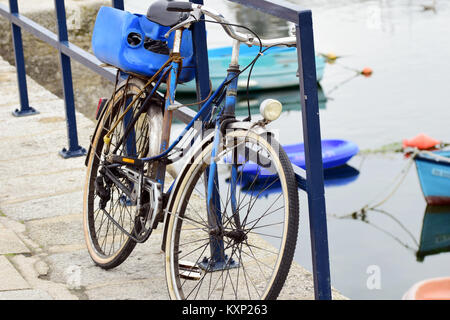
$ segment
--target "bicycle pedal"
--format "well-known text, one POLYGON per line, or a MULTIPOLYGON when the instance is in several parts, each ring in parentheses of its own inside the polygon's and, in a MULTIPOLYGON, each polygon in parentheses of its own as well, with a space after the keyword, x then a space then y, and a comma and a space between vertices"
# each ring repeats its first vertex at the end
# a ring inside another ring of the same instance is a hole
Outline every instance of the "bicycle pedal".
POLYGON ((108 155, 107 158, 108 161, 113 164, 117 164, 130 165, 135 167, 142 168, 144 165, 146 163, 139 159, 131 157, 127 157, 116 155, 108 155))
POLYGON ((188 271, 180 270, 179 273, 180 278, 182 278, 188 280, 199 280, 202 278, 202 274, 198 272, 192 271, 188 271))
POLYGON ((199 272, 202 270, 194 263, 189 261, 185 261, 181 260, 183 261, 179 261, 179 268, 187 270, 197 270, 199 272))

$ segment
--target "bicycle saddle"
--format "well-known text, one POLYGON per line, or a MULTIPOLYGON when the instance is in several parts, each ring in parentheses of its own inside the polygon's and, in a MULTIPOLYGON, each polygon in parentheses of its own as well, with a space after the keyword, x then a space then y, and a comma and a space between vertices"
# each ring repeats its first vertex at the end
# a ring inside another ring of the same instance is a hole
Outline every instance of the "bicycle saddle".
POLYGON ((189 12, 183 12, 167 11, 169 4, 174 1, 168 0, 160 0, 153 3, 149 8, 147 12, 147 18, 151 21, 160 25, 168 27, 172 27, 185 20, 189 18, 189 12))

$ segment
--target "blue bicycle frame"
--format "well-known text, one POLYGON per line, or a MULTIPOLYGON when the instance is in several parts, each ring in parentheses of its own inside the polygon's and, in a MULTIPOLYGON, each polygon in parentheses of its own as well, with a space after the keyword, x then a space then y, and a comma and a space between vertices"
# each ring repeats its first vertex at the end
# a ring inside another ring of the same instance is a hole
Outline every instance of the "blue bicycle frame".
MULTIPOLYGON (((169 147, 170 131, 172 116, 172 112, 170 108, 174 103, 177 84, 177 79, 180 69, 180 63, 176 60, 171 63, 170 68, 170 74, 167 81, 167 90, 165 104, 165 112, 163 130, 163 136, 160 148, 160 155, 139 159, 144 162, 150 162, 159 160, 169 155, 183 138, 199 119, 206 120, 211 111, 215 100, 219 106, 223 100, 224 88, 227 84, 226 93, 225 104, 223 109, 215 119, 215 132, 211 156, 211 162, 209 167, 206 171, 207 178, 206 194, 206 203, 210 230, 218 230, 223 229, 220 203, 219 190, 214 186, 217 186, 217 165, 215 158, 218 152, 221 136, 221 126, 223 119, 235 118, 235 110, 239 72, 239 66, 233 62, 238 60, 236 58, 230 65, 227 77, 211 96, 174 142, 169 147)), ((208 261, 204 261, 199 265, 206 270, 213 271, 237 267, 237 263, 230 259, 225 254, 225 249, 223 239, 210 235, 210 241, 211 259, 208 261)), ((234 213, 237 209, 236 197, 237 171, 237 166, 232 164, 232 176, 230 181, 232 193, 231 198, 231 205, 234 213)), ((165 165, 161 165, 158 170, 157 181, 164 187, 165 165)), ((181 43, 182 31, 178 29, 175 42, 181 43)), ((238 51, 233 54, 234 58, 240 52, 238 51)), ((171 192, 174 182, 167 192, 171 192)), ((175 44, 174 49, 175 55, 177 48, 175 44)), ((240 48, 237 44, 234 48, 240 48)))
MULTIPOLYGON (((205 173, 206 204, 210 236, 211 259, 199 263, 199 267, 209 271, 215 271, 239 267, 238 263, 225 255, 223 236, 219 237, 218 234, 223 234, 222 215, 220 203, 220 190, 216 187, 218 183, 217 164, 215 159, 218 154, 222 133, 221 128, 225 120, 235 121, 235 111, 238 81, 240 72, 238 63, 239 45, 234 45, 233 58, 226 78, 209 98, 173 143, 169 145, 173 109, 179 71, 182 67, 181 60, 177 57, 175 44, 171 62, 165 69, 160 71, 159 78, 147 98, 154 96, 161 83, 166 79, 167 87, 165 102, 165 108, 160 149, 160 155, 136 159, 138 163, 158 162, 156 177, 156 181, 164 188, 166 169, 166 159, 170 157, 171 153, 193 127, 196 122, 200 120, 204 123, 214 123, 214 137, 211 155, 211 162, 205 173), (217 114, 213 115, 213 110, 218 110, 217 114), (222 103, 225 97, 225 103, 221 109, 222 103)), ((133 102, 128 99, 124 107, 123 124, 125 133, 124 140, 115 147, 116 151, 123 143, 128 157, 136 157, 136 134, 134 128, 134 124, 144 109, 139 110, 135 116, 128 112, 133 102)), ((237 188, 237 161, 232 164, 230 184, 231 196, 231 208, 233 213, 237 212, 236 192, 237 188)), ((240 227, 239 215, 233 214, 236 227, 240 227)), ((176 182, 175 180, 165 194, 170 194, 176 182)), ((179 40, 183 34, 177 31, 179 40)))

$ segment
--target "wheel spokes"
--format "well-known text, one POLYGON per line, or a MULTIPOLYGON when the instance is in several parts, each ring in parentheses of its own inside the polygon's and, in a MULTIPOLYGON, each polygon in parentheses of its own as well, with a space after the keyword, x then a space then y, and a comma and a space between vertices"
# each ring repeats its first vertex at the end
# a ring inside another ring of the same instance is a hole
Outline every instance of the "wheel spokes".
MULTIPOLYGON (((182 298, 189 299, 248 299, 261 298, 268 286, 275 271, 280 254, 281 242, 284 236, 285 215, 284 196, 282 192, 265 198, 261 196, 280 182, 279 177, 264 178, 261 183, 260 171, 245 185, 244 181, 246 178, 241 166, 235 178, 236 188, 234 195, 232 190, 228 171, 218 169, 218 178, 214 183, 214 187, 218 192, 220 201, 223 231, 217 235, 208 224, 205 193, 206 187, 204 172, 207 166, 202 166, 202 170, 198 171, 191 190, 186 193, 184 209, 180 213, 176 214, 178 235, 176 241, 177 252, 174 257, 175 273, 182 271, 177 261, 186 260, 202 270, 201 275, 197 278, 178 280, 178 287, 182 298), (213 237, 223 240, 225 245, 222 255, 223 261, 221 266, 214 268, 209 268, 216 263, 207 253, 213 237), (242 228, 238 230, 235 220, 237 214, 242 228), (231 205, 233 195, 237 204, 234 210, 231 205), (193 226, 191 220, 202 222, 202 226, 197 225, 193 226)), ((224 167, 231 165, 225 160, 215 159, 224 167)), ((223 159, 230 154, 223 150, 220 154, 223 159)), ((246 143, 245 147, 255 147, 246 143)), ((270 158, 266 152, 265 159, 270 158)))

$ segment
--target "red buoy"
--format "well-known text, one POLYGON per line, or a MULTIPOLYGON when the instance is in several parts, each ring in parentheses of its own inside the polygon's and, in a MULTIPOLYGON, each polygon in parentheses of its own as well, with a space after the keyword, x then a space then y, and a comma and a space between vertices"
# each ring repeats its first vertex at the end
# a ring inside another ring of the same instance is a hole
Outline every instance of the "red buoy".
POLYGON ((373 74, 373 70, 371 68, 367 67, 366 67, 361 71, 361 74, 365 76, 365 77, 369 77, 373 74))
POLYGON ((411 139, 404 139, 403 142, 403 148, 411 147, 416 148, 420 150, 424 150, 431 149, 435 147, 440 144, 441 144, 441 141, 439 141, 428 136, 422 133, 411 139))

